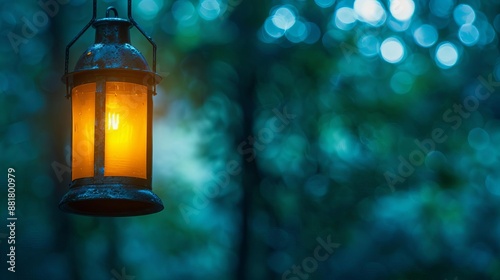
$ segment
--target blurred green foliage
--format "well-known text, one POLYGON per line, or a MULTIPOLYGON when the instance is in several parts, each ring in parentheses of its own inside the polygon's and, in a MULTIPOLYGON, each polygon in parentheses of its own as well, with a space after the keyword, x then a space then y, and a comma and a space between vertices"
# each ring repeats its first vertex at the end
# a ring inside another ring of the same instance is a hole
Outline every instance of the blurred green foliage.
MULTIPOLYGON (((498 1, 415 0, 297 1, 183 0, 170 1, 148 0, 133 1, 134 17, 158 44, 158 71, 164 78, 154 99, 154 191, 163 199, 165 211, 151 216, 110 219, 66 215, 56 208, 70 181, 70 174, 54 172, 54 162, 65 166, 69 161, 70 127, 70 101, 64 98, 64 85, 59 81, 64 70, 64 47, 91 18, 91 0, 58 1, 0 1, 0 65, 0 124, 1 170, 16 168, 17 180, 18 249, 16 278, 2 268, 1 279, 430 279, 500 279, 500 164, 499 49, 500 18, 498 1), (327 240, 339 245, 330 253, 322 260, 315 249, 327 240)), ((94 38, 91 29, 74 45, 71 64, 94 38)), ((122 16, 126 14, 126 1, 98 1, 98 17, 103 17, 106 6, 115 5, 122 16)), ((149 60, 152 55, 146 40, 132 29, 132 42, 149 60)), ((6 241, 1 238, 6 229, 0 231, 0 260, 5 264, 6 241)), ((2 217, 6 217, 6 207, 1 208, 2 217)))

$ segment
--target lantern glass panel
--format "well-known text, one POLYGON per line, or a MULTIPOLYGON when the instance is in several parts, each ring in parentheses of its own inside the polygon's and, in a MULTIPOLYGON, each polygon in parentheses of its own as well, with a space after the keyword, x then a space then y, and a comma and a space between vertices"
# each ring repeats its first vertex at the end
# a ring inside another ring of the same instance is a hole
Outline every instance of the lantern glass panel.
POLYGON ((106 99, 105 122, 105 151, 104 176, 124 176, 142 178, 147 179, 147 110, 148 94, 146 86, 125 82, 106 82, 106 99))
POLYGON ((72 91, 72 124, 73 128, 72 139, 72 180, 87 177, 94 177, 94 152, 95 106, 95 101, 96 83, 89 83, 76 86, 72 91))

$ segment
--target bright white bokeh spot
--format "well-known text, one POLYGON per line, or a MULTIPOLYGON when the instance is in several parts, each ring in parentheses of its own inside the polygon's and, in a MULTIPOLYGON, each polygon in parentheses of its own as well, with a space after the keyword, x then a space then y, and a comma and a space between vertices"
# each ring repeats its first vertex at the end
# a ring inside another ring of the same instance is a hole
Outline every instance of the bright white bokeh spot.
POLYGON ((274 24, 272 18, 270 17, 268 17, 264 24, 264 29, 267 34, 272 37, 276 39, 281 37, 285 34, 285 30, 278 27, 274 24))
POLYGON ((319 7, 323 8, 327 8, 332 6, 335 2, 335 0, 315 0, 315 2, 319 7))
POLYGON ((429 4, 429 7, 432 13, 437 16, 443 18, 450 16, 453 10, 455 4, 455 0, 431 0, 429 4))
MULTIPOLYGON (((138 7, 138 8, 142 15, 145 19, 153 19, 157 14, 161 7, 158 4, 155 0, 143 0, 139 2, 138 7)), ((161 6, 163 2, 160 1, 161 6)))
POLYGON ((385 22, 386 18, 386 14, 385 10, 382 6, 379 1, 373 0, 355 0, 354 5, 354 10, 357 15, 359 20, 370 24, 374 26, 380 26, 385 22))
POLYGON ((411 89, 413 85, 414 81, 414 76, 406 72, 396 72, 392 77, 390 81, 390 84, 391 88, 395 93, 399 94, 403 94, 408 93, 411 89))
POLYGON ((335 15, 335 25, 340 29, 345 30, 349 30, 352 28, 356 21, 356 16, 353 9, 347 7, 343 7, 336 10, 335 15))
POLYGON ((400 40, 394 37, 390 37, 388 38, 382 42, 380 49, 381 54, 383 59, 388 62, 391 63, 396 63, 400 62, 403 58, 404 57, 405 51, 404 47, 400 40))
POLYGON ((425 24, 420 26, 414 31, 413 36, 417 44, 423 47, 429 47, 435 44, 438 38, 438 34, 436 28, 431 25, 425 24))
POLYGON ((367 57, 372 57, 378 54, 380 46, 380 43, 378 37, 373 35, 365 35, 358 40, 357 45, 358 49, 360 53, 367 57))
POLYGON ((286 37, 290 42, 295 43, 299 43, 303 41, 307 38, 308 34, 308 29, 306 25, 306 24, 299 20, 297 20, 293 26, 285 32, 286 36, 286 37))
POLYGON ((222 12, 222 6, 219 0, 202 0, 200 3, 198 11, 200 17, 206 20, 213 20, 219 17, 222 12))
POLYGON ((415 3, 411 0, 394 0, 390 1, 390 11, 393 17, 398 20, 401 21, 406 21, 410 19, 413 15, 415 10, 415 3))
POLYGON ((476 16, 474 11, 471 6, 470 6, 466 4, 459 4, 455 9, 453 15, 455 22, 459 25, 470 24, 474 22, 476 16))
POLYGON ((436 60, 437 64, 440 68, 447 69, 453 66, 457 63, 458 59, 458 51, 454 44, 453 44, 449 42, 444 42, 437 47, 436 54, 436 60))
POLYGON ((469 132, 468 137, 468 142, 470 146, 476 150, 482 150, 488 147, 490 142, 490 138, 488 132, 481 128, 474 128, 469 132))
POLYGON ((273 24, 277 26, 277 27, 286 31, 294 25, 296 21, 296 17, 294 13, 290 8, 286 7, 282 7, 278 9, 277 9, 273 16, 272 15, 272 20, 273 24))
POLYGON ((479 31, 474 25, 470 24, 465 24, 460 27, 458 35, 460 40, 464 45, 468 46, 472 46, 476 44, 478 42, 480 33, 479 32, 479 31))

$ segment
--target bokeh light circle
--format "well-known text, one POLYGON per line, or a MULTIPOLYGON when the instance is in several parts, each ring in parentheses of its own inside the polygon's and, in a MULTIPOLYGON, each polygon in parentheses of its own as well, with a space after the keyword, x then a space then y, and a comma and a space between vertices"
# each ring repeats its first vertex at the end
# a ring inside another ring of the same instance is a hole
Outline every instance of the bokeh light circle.
POLYGON ((483 46, 487 45, 491 43, 492 43, 496 36, 495 30, 491 24, 489 22, 487 17, 482 13, 478 12, 476 15, 476 19, 474 23, 474 25, 477 29, 479 32, 479 39, 477 42, 478 45, 483 46))
POLYGON ((430 47, 435 44, 438 38, 438 33, 435 27, 431 25, 427 24, 423 24, 414 30, 413 35, 414 39, 417 44, 423 47, 430 47))
POLYGON ((159 11, 162 7, 163 2, 162 1, 148 0, 143 0, 138 3, 138 8, 141 13, 141 16, 146 19, 150 20, 157 16, 157 15, 159 11))
POLYGON ((288 40, 293 43, 299 43, 303 41, 307 38, 308 34, 308 29, 306 25, 306 24, 299 20, 297 20, 293 26, 291 28, 287 30, 285 34, 288 40))
POLYGON ((390 63, 396 63, 400 62, 403 58, 405 54, 405 48, 401 41, 398 38, 394 37, 389 37, 382 42, 380 49, 381 55, 384 60, 390 63))
POLYGON ((406 72, 400 71, 402 72, 396 72, 392 77, 390 81, 390 85, 392 90, 396 93, 399 94, 403 94, 408 93, 411 89, 413 85, 414 80, 414 76, 406 72))
POLYGON ((431 0, 429 3, 429 7, 431 11, 434 15, 442 18, 446 18, 451 15, 452 12, 455 4, 453 0, 431 0))
POLYGON ((199 8, 198 10, 200 17, 206 20, 212 20, 217 19, 220 15, 222 11, 222 7, 221 3, 217 0, 204 0, 200 2, 199 8))
POLYGON ((273 22, 272 18, 270 17, 265 21, 264 25, 264 29, 267 34, 272 37, 276 39, 281 37, 285 34, 285 30, 282 29, 276 26, 273 22))
POLYGON ((474 11, 471 6, 470 6, 466 4, 459 4, 454 10, 453 15, 455 22, 459 25, 470 24, 474 22, 476 16, 474 11))
POLYGON ((373 35, 365 35, 358 40, 357 45, 358 49, 360 53, 367 57, 372 57, 378 54, 380 46, 380 43, 378 37, 373 35))
POLYGON ((173 16, 178 22, 182 22, 187 21, 193 18, 195 12, 195 8, 193 4, 189 1, 184 0, 180 0, 175 2, 172 6, 172 12, 173 16))
POLYGON ((319 7, 323 8, 327 8, 332 6, 335 2, 335 0, 315 0, 315 2, 319 7))
POLYGON ((277 27, 284 30, 288 30, 290 28, 294 25, 296 21, 296 17, 294 12, 288 7, 284 6, 277 9, 272 17, 272 23, 277 27))
POLYGON ((306 24, 308 31, 308 35, 306 39, 305 38, 304 43, 309 44, 313 44, 317 42, 320 39, 321 35, 321 31, 320 29, 315 23, 311 22, 307 22, 306 24))
POLYGON ((458 34, 458 36, 460 40, 464 45, 468 46, 472 46, 476 44, 478 42, 480 35, 479 31, 474 25, 470 24, 465 24, 460 27, 458 34))
POLYGON ((436 58, 436 62, 439 67, 443 69, 447 69, 453 66, 457 63, 459 56, 458 51, 455 45, 449 42, 443 42, 437 47, 435 56, 436 58))
POLYGON ((413 15, 415 10, 415 4, 413 0, 394 0, 390 1, 390 11, 393 17, 398 20, 401 21, 406 21, 410 19, 413 15))
POLYGON ((500 14, 498 14, 494 19, 493 24, 495 29, 499 34, 500 32, 500 14))
POLYGON ((334 19, 336 27, 343 30, 349 30, 352 28, 356 21, 356 16, 353 10, 353 9, 347 7, 343 7, 336 10, 335 15, 335 19, 334 19))
POLYGON ((476 150, 482 150, 488 147, 489 146, 490 138, 488 132, 481 128, 474 128, 469 132, 468 137, 468 142, 470 146, 476 150))
POLYGON ((385 22, 386 18, 386 14, 385 10, 382 6, 379 1, 373 0, 355 0, 353 7, 355 12, 357 15, 359 20, 365 22, 374 26, 381 26, 385 22))
POLYGON ((500 175, 498 174, 490 174, 492 175, 488 175, 485 180, 485 184, 488 191, 494 195, 499 196, 500 196, 500 175))

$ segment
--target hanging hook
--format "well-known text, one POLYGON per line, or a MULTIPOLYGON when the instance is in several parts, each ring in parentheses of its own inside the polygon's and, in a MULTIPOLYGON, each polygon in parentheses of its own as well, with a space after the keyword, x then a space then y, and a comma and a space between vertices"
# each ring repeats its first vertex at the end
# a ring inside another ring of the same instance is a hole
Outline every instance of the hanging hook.
POLYGON ((109 18, 110 11, 113 11, 114 15, 115 19, 116 18, 118 17, 118 13, 116 8, 113 6, 109 6, 106 10, 106 18, 109 18))

